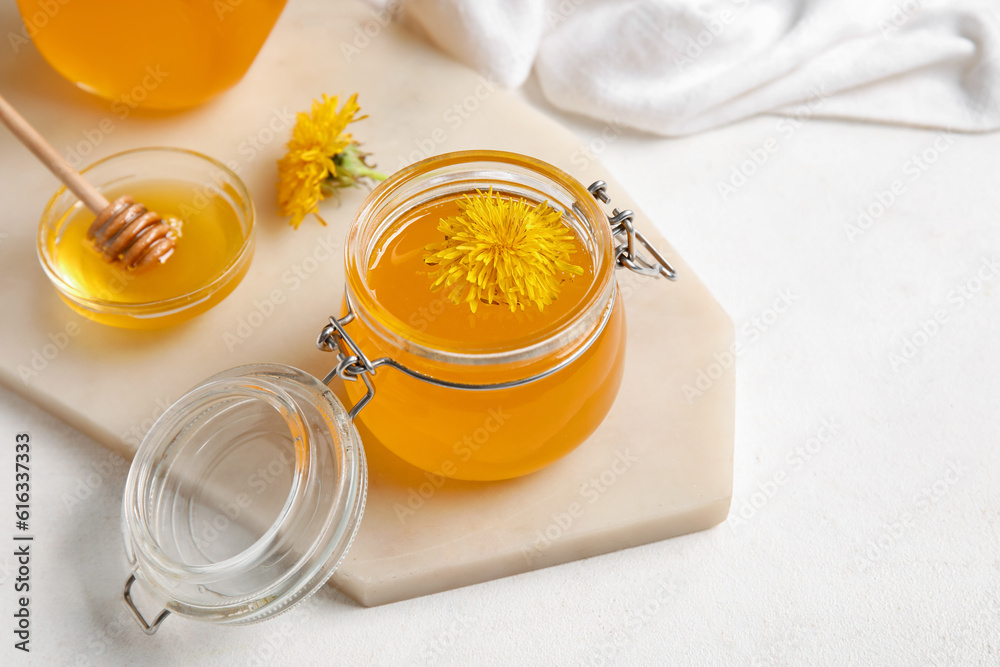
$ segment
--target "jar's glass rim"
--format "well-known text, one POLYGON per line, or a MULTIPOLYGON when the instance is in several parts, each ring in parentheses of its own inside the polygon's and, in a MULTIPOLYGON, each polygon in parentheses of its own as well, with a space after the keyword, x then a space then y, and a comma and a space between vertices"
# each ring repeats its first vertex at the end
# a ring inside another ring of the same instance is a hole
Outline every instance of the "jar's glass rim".
MULTIPOLYGON (((175 310, 184 310, 207 299, 229 280, 233 273, 238 272, 253 250, 255 231, 255 210, 249 192, 241 178, 225 164, 211 157, 190 149, 175 147, 154 146, 129 149, 101 158, 80 170, 81 175, 120 159, 147 153, 170 153, 192 157, 204 162, 221 171, 232 182, 241 203, 245 205, 247 215, 237 212, 244 219, 247 232, 239 249, 227 265, 208 283, 187 293, 156 301, 125 303, 97 298, 79 289, 65 280, 55 267, 47 252, 46 236, 58 220, 52 220, 52 210, 62 196, 76 197, 64 186, 60 187, 48 201, 43 211, 38 229, 36 252, 43 270, 56 288, 79 305, 107 313, 141 317, 145 314, 159 318, 175 310)), ((67 211, 78 203, 68 206, 67 211)))
POLYGON ((371 192, 355 215, 345 246, 346 292, 355 313, 367 326, 392 346, 426 359, 462 365, 500 365, 534 360, 588 338, 594 326, 607 319, 603 316, 616 295, 614 243, 607 220, 594 198, 582 184, 568 173, 542 160, 512 152, 487 150, 453 152, 425 159, 398 171, 371 192), (511 346, 470 351, 450 349, 445 342, 430 335, 384 310, 365 279, 369 227, 394 196, 418 179, 423 179, 434 187, 443 181, 433 174, 457 166, 475 169, 476 165, 513 176, 514 169, 562 189, 573 200, 566 210, 587 226, 594 265, 594 278, 573 317, 564 319, 553 328, 511 346))

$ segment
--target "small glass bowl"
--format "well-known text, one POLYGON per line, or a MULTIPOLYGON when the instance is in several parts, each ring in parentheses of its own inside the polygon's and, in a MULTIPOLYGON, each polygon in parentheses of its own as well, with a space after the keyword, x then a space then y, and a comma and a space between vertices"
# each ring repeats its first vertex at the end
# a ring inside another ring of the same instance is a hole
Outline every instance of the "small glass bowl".
MULTIPOLYGON (((48 203, 41 217, 37 239, 37 252, 44 271, 64 301, 79 314, 104 324, 131 329, 150 329, 178 324, 206 311, 227 296, 239 283, 248 270, 254 248, 254 209, 249 193, 240 178, 223 164, 197 152, 176 148, 153 147, 129 150, 105 158, 80 171, 101 192, 128 192, 130 184, 164 182, 189 184, 204 196, 217 198, 234 213, 242 236, 242 242, 221 269, 197 288, 163 299, 144 301, 117 299, 110 289, 100 296, 84 290, 62 271, 56 257, 61 240, 75 211, 84 207, 77 197, 65 188, 60 188, 48 203)), ((159 267, 152 267, 148 271, 157 271, 159 267)))

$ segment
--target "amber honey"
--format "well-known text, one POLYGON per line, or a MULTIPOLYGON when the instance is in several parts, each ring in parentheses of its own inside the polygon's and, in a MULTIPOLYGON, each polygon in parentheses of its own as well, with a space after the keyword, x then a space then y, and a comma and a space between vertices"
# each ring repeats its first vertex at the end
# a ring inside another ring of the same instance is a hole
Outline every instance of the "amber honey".
POLYGON ((252 253, 253 208, 240 180, 217 162, 192 152, 178 149, 141 149, 111 156, 84 171, 110 201, 127 194, 177 228, 176 250, 162 263, 132 271, 105 259, 86 235, 95 215, 64 189, 53 198, 43 215, 39 235, 39 254, 43 266, 64 300, 78 312, 99 322, 127 328, 155 328, 178 323, 203 312, 223 299, 238 283, 247 270, 252 253))
POLYGON ((76 0, 55 2, 51 0, 17 0, 27 30, 41 54, 61 75, 90 91, 117 103, 116 113, 139 107, 162 109, 190 107, 235 84, 248 69, 284 7, 286 0, 76 0))
POLYGON ((451 304, 444 290, 431 291, 433 267, 425 265, 426 246, 440 240, 443 234, 437 229, 441 218, 458 215, 457 197, 452 196, 432 203, 413 212, 400 223, 399 231, 383 239, 377 246, 368 271, 368 283, 378 300, 388 312, 429 336, 437 339, 439 344, 455 351, 471 351, 511 345, 537 334, 570 317, 593 280, 593 263, 577 237, 570 259, 583 268, 583 275, 575 276, 568 273, 560 276, 560 296, 555 302, 542 310, 532 307, 513 311, 507 306, 496 304, 483 306, 473 313, 466 304, 451 304))
MULTIPOLYGON (((370 358, 390 357, 413 370, 438 379, 474 385, 488 385, 532 377, 556 369, 550 375, 517 386, 476 390, 439 386, 384 366, 372 376, 375 398, 357 414, 364 437, 372 437, 408 463, 440 476, 471 480, 497 480, 525 475, 548 465, 581 444, 602 422, 617 395, 622 376, 626 335, 623 309, 617 294, 610 254, 610 238, 597 219, 570 224, 574 215, 591 210, 581 186, 578 206, 566 208, 566 226, 576 235, 571 261, 584 270, 581 275, 562 275, 558 299, 541 311, 531 306, 513 311, 504 304, 482 304, 474 314, 466 303, 453 304, 443 291, 431 291, 433 267, 425 264, 426 246, 442 239, 437 225, 443 216, 455 215, 457 198, 473 190, 435 194, 415 185, 414 199, 402 214, 377 208, 381 186, 370 199, 377 203, 362 210, 354 225, 377 227, 377 219, 392 219, 364 242, 365 234, 353 229, 348 241, 348 297, 357 318, 345 328, 370 358)), ((345 383, 348 398, 357 403, 366 393, 361 381, 345 383)), ((537 194, 514 186, 503 195, 543 201, 537 194)), ((457 154, 456 160, 507 154, 457 154)), ((505 193, 503 179, 488 184, 505 193)), ((381 199, 388 199, 394 184, 389 182, 381 199)), ((412 167, 414 177, 428 175, 412 167)))
POLYGON ((212 281, 236 255, 244 241, 243 230, 231 205, 217 194, 211 192, 201 197, 192 184, 176 181, 138 182, 108 194, 109 201, 127 193, 167 220, 180 220, 181 235, 174 253, 162 264, 140 271, 126 271, 117 264, 106 261, 87 238, 86 233, 95 216, 88 209, 77 207, 70 211, 62 225, 62 232, 55 242, 54 256, 61 275, 74 287, 95 298, 122 303, 145 303, 175 298, 196 290, 212 281), (190 205, 199 196, 201 207, 190 205))

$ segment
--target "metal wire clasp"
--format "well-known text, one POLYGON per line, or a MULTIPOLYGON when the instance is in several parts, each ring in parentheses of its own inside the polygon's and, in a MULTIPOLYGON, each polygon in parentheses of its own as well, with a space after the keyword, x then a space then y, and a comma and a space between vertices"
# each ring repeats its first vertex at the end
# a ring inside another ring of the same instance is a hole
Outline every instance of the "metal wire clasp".
MULTIPOLYGON (((646 238, 643 234, 634 228, 633 221, 634 213, 630 210, 621 210, 614 208, 611 216, 607 216, 613 236, 617 244, 615 250, 618 264, 642 275, 654 277, 662 276, 672 281, 677 280, 677 273, 669 262, 646 238), (637 240, 652 256, 656 263, 649 261, 636 246, 637 240)), ((597 200, 610 205, 610 198, 607 194, 605 181, 599 180, 588 186, 588 190, 597 200)))
POLYGON ((338 364, 322 381, 327 385, 336 377, 353 382, 360 378, 367 388, 366 394, 349 412, 350 419, 354 419, 361 409, 371 401, 376 389, 371 378, 381 366, 389 367, 420 381, 443 388, 476 391, 496 390, 513 388, 540 380, 556 373, 572 364, 586 352, 602 333, 612 313, 612 308, 607 308, 602 318, 591 334, 578 349, 558 363, 531 376, 500 382, 480 384, 462 383, 436 378, 412 369, 385 355, 373 360, 368 358, 347 332, 345 326, 354 321, 355 315, 349 294, 345 290, 346 316, 339 318, 331 317, 317 338, 316 345, 322 351, 337 352, 338 364))
POLYGON ((374 396, 375 389, 371 378, 375 373, 375 366, 346 331, 344 327, 352 322, 355 316, 348 301, 348 314, 341 318, 329 317, 329 323, 322 329, 315 344, 320 351, 337 351, 338 363, 323 380, 327 386, 336 376, 346 381, 357 381, 360 377, 367 389, 367 393, 349 412, 349 417, 353 420, 360 411, 374 396))
POLYGON ((136 580, 134 571, 126 582, 123 594, 124 603, 133 617, 147 635, 152 635, 156 633, 160 625, 167 616, 170 615, 170 611, 166 609, 162 610, 151 623, 147 621, 134 603, 131 596, 131 589, 136 580))
MULTIPOLYGON (((369 358, 347 332, 345 327, 356 319, 349 293, 345 291, 346 315, 339 318, 331 317, 318 336, 316 343, 318 349, 325 352, 337 352, 338 363, 322 381, 328 385, 336 376, 346 381, 356 382, 360 377, 368 391, 348 412, 352 420, 374 398, 375 388, 372 378, 379 367, 390 367, 415 379, 440 387, 476 391, 507 389, 535 382, 562 370, 582 356, 603 330, 611 314, 611 308, 606 309, 602 320, 589 337, 574 353, 553 366, 531 376, 498 383, 472 384, 454 382, 433 377, 414 370, 389 357, 369 358)), ((633 212, 629 210, 621 211, 616 208, 608 219, 616 243, 615 250, 617 264, 643 275, 654 277, 662 276, 676 281, 676 271, 657 249, 633 226, 633 212), (655 263, 646 258, 638 248, 636 242, 640 244, 653 256, 655 263)), ((587 190, 599 201, 610 204, 605 181, 596 181, 587 190)))

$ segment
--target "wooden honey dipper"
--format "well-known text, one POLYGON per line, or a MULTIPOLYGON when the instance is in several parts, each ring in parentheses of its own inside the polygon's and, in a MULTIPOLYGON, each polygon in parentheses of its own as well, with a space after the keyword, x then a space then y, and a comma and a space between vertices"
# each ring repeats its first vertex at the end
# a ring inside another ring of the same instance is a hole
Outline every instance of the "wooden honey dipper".
POLYGON ((97 216, 88 231, 88 237, 109 262, 119 263, 127 269, 137 269, 166 261, 175 249, 176 242, 173 230, 160 216, 125 195, 111 203, 77 171, 0 95, 0 118, 15 136, 97 216))

